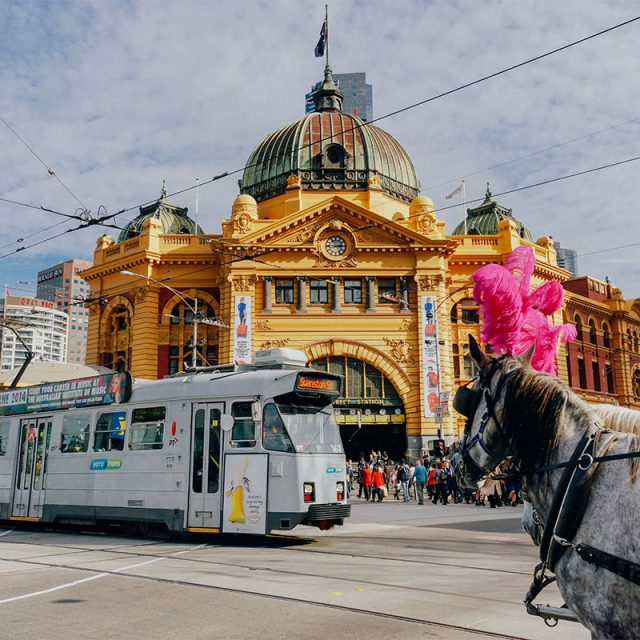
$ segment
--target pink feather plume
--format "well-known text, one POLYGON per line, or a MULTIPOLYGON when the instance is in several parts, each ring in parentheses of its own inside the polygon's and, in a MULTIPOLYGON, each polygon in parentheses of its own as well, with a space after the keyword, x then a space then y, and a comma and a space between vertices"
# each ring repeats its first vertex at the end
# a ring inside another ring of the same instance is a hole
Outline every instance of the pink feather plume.
POLYGON ((484 343, 490 343, 494 352, 515 355, 522 353, 535 341, 536 345, 532 360, 532 368, 556 374, 556 353, 559 340, 567 342, 576 338, 576 328, 570 324, 553 325, 547 317, 557 311, 563 303, 564 291, 560 283, 550 280, 529 293, 530 282, 535 263, 535 256, 530 246, 519 246, 505 260, 505 266, 490 264, 477 269, 472 276, 474 283, 474 297, 481 309, 483 320, 481 339, 484 343))

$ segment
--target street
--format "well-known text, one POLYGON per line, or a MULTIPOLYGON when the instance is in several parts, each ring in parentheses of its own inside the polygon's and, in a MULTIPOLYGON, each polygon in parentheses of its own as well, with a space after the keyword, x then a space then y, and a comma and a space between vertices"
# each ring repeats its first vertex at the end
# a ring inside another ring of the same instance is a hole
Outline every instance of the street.
MULTIPOLYGON (((520 528, 521 507, 492 509, 467 505, 404 504, 391 500, 373 504, 353 498, 353 515, 343 527, 325 533, 306 527, 267 538, 214 538, 179 541, 74 532, 0 529, 0 640, 70 640, 99 637, 133 637, 144 640, 162 637, 198 639, 285 638, 314 640, 329 637, 469 639, 474 637, 585 640, 590 636, 579 624, 562 622, 554 630, 527 614, 521 601, 530 584, 537 551, 520 528)), ((538 601, 560 605, 560 596, 552 585, 538 601)))

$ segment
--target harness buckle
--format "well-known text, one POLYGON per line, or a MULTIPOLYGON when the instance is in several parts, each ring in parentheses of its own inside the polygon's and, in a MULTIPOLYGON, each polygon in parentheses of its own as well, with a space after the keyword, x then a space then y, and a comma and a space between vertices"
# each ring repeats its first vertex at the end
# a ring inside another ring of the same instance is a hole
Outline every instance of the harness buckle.
POLYGON ((589 469, 592 465, 594 461, 593 456, 587 453, 585 453, 578 459, 577 466, 580 470, 585 471, 589 469))
POLYGON ((553 540, 558 544, 564 547, 575 547, 576 545, 570 541, 566 539, 554 534, 553 536, 553 540))

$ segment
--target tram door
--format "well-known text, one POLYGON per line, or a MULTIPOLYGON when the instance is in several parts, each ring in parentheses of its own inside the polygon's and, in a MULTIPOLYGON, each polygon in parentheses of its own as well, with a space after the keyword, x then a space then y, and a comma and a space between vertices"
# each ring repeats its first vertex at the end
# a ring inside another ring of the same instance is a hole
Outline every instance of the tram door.
POLYGON ((41 519, 44 499, 46 477, 47 457, 50 443, 52 422, 51 417, 22 419, 20 423, 19 453, 12 513, 13 518, 41 519))
POLYGON ((188 516, 187 523, 188 529, 217 529, 220 525, 221 500, 220 495, 221 475, 221 417, 224 410, 224 403, 193 404, 192 413, 191 448, 191 466, 188 516))

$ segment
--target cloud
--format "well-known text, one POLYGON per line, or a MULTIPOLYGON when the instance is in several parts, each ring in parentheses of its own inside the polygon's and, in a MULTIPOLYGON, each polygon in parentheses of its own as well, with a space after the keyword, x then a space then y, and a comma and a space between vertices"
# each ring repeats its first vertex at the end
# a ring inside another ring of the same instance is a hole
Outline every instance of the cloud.
MULTIPOLYGON (((269 132, 304 115, 304 95, 322 75, 323 62, 312 55, 325 10, 321 2, 145 2, 9 3, 0 26, 0 112, 93 213, 103 204, 110 213, 157 198, 164 178, 172 191, 242 167, 255 145, 269 132)), ((425 191, 439 206, 460 178, 466 176, 468 199, 482 197, 488 180, 494 193, 639 155, 638 122, 472 176, 477 170, 640 116, 635 98, 639 92, 636 23, 502 76, 379 122, 409 151, 425 191)), ((632 17, 630 4, 614 2, 411 2, 399 1, 355 2, 348 0, 330 6, 330 56, 334 72, 366 71, 373 90, 376 117, 481 77, 632 17)), ((635 224, 638 194, 637 162, 500 198, 537 236, 549 235, 582 253, 639 241, 635 224)), ((78 204, 6 127, 0 127, 0 196, 74 213, 78 204)), ((0 268, 5 280, 34 279, 34 271, 71 256, 90 258, 98 232, 90 228, 1 260, 0 268)), ((607 275, 630 297, 640 295, 633 247, 579 258, 581 271, 602 278, 607 275)), ((237 192, 237 175, 201 188, 199 222, 207 232, 218 232, 237 192)), ((1 204, 2 245, 59 221, 52 214, 1 204)), ((459 208, 442 211, 450 231, 462 216, 459 208)), ((195 194, 189 191, 174 200, 193 211, 195 194)))

